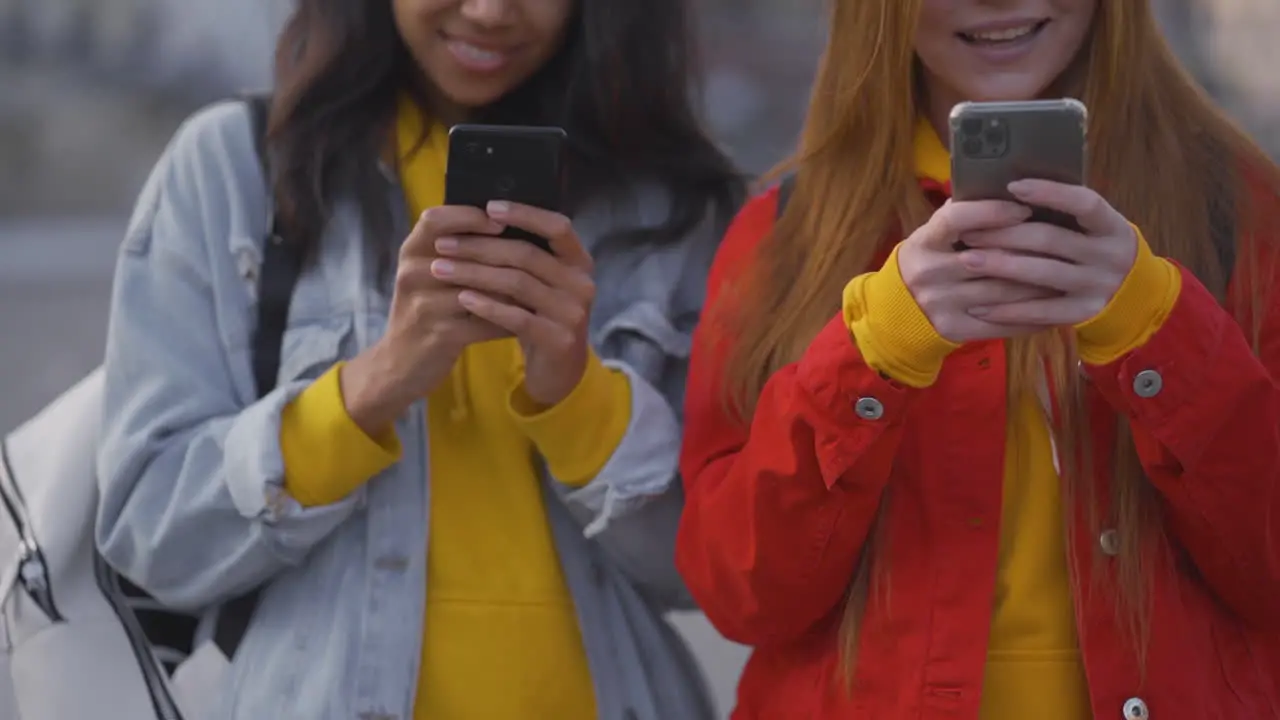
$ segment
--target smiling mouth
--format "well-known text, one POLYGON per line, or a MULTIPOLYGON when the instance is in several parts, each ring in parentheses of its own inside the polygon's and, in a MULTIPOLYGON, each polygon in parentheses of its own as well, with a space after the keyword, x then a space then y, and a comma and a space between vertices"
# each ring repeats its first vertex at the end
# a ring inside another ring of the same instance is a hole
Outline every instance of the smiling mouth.
POLYGON ((1038 34, 1051 22, 1047 19, 1016 27, 997 30, 974 32, 959 32, 955 35, 970 45, 987 46, 997 46, 1009 44, 1028 39, 1038 34))

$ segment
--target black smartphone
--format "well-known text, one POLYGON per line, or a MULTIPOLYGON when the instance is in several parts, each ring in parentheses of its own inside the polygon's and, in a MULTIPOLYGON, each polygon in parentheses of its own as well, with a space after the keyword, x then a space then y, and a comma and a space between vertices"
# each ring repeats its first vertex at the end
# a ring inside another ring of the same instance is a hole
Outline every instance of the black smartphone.
MULTIPOLYGON (((562 154, 567 135, 563 128, 543 126, 510 126, 461 124, 452 127, 449 133, 449 149, 446 173, 445 204, 485 208, 490 201, 503 200, 560 212, 562 189, 562 154)), ((548 240, 521 229, 508 227, 501 237, 529 242, 550 253, 548 240)))
MULTIPOLYGON (((1084 104, 1074 99, 1013 102, 967 102, 956 105, 950 113, 952 185, 952 197, 956 200, 1014 199, 1007 189, 1008 184, 1018 179, 1041 179, 1083 186, 1086 182, 1087 134, 1087 111, 1084 104)), ((1079 225, 1074 217, 1042 208, 1034 208, 1030 222, 1045 222, 1078 231, 1079 225)))

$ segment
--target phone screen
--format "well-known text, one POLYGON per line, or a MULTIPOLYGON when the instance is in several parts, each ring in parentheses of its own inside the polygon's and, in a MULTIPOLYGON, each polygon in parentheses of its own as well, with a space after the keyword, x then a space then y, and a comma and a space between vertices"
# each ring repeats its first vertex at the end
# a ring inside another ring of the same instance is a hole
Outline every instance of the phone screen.
MULTIPOLYGON (((445 204, 484 208, 490 201, 503 200, 560 212, 562 191, 562 156, 566 133, 559 127, 459 125, 451 128, 446 176, 445 204)), ((518 228, 508 228, 501 236, 532 243, 549 252, 549 245, 545 239, 518 228)))

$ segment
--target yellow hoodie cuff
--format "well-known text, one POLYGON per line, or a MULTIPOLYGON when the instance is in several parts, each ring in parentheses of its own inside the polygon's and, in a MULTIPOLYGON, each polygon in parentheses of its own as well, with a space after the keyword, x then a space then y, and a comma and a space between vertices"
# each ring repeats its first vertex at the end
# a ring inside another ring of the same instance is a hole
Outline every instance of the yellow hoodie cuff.
POLYGON ((898 263, 898 251, 896 247, 880 271, 857 276, 846 285, 843 295, 843 316, 866 363, 872 368, 904 385, 915 388, 928 387, 935 382, 946 357, 959 346, 940 336, 922 311, 902 279, 898 263))
POLYGON ((1141 231, 1134 227, 1137 238, 1138 252, 1132 268, 1112 298, 1099 314, 1076 327, 1079 356, 1084 362, 1093 365, 1104 365, 1112 363, 1143 345, 1160 329, 1176 303, 1181 291, 1181 273, 1172 263, 1153 254, 1141 231))
POLYGON ((557 405, 542 410, 525 392, 523 371, 509 394, 509 409, 517 424, 538 449, 553 476, 566 485, 580 488, 590 482, 606 464, 625 435, 631 416, 631 384, 624 373, 605 367, 594 352, 589 352, 586 368, 577 386, 557 405))
POLYGON ((281 413, 280 440, 284 464, 284 484, 286 491, 304 507, 313 507, 335 503, 349 495, 364 483, 399 460, 402 450, 393 425, 374 437, 369 437, 349 416, 340 390, 340 362, 320 377, 293 400, 281 413))

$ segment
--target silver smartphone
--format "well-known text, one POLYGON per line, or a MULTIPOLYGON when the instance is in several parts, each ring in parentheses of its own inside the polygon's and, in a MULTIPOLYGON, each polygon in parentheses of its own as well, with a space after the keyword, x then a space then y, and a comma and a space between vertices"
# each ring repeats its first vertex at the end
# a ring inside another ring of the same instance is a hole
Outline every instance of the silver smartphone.
MULTIPOLYGON (((1014 200, 1007 189, 1008 184, 1018 179, 1045 179, 1067 184, 1086 185, 1087 108, 1075 98, 1014 102, 967 102, 956 105, 950 112, 952 196, 956 201, 997 199, 1014 200)), ((1036 207, 1030 222, 1045 222, 1076 230, 1080 228, 1072 216, 1036 207)))

